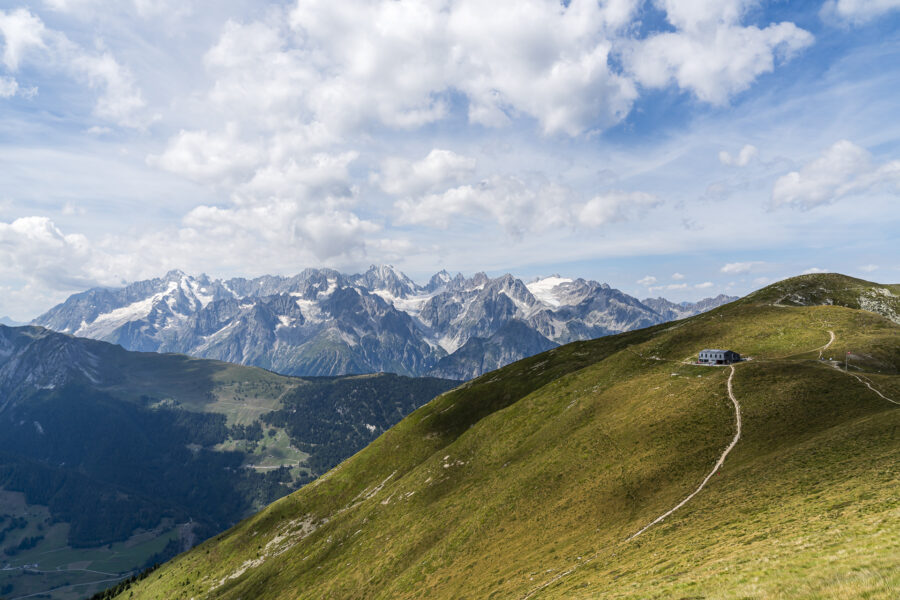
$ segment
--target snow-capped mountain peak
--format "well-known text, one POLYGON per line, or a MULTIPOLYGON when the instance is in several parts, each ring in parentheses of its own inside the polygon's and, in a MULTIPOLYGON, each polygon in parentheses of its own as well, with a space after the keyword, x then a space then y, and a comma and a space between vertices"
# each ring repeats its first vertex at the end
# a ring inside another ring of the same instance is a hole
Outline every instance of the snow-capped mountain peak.
POLYGON ((377 293, 387 298, 405 298, 419 293, 423 291, 419 286, 404 274, 391 265, 372 265, 364 274, 351 277, 354 282, 368 291, 377 293))
POLYGON ((552 307, 557 307, 561 305, 564 294, 556 292, 557 288, 563 284, 572 283, 573 279, 561 277, 557 274, 542 278, 538 278, 526 285, 529 291, 533 294, 536 299, 545 304, 552 307))
POLYGON ((307 269, 292 277, 266 275, 252 279, 237 278, 221 280, 171 270, 165 277, 132 283, 121 289, 97 288, 75 295, 33 321, 50 329, 116 343, 132 350, 174 352, 259 366, 292 375, 332 375, 385 371, 411 375, 436 374, 464 379, 555 345, 620 332, 699 312, 731 300, 727 296, 685 306, 652 300, 643 303, 605 284, 553 275, 527 283, 509 274, 493 278, 482 272, 469 278, 440 271, 422 287, 391 265, 372 265, 364 274, 346 275, 332 269, 307 269), (490 347, 490 358, 475 360, 476 353, 490 347))

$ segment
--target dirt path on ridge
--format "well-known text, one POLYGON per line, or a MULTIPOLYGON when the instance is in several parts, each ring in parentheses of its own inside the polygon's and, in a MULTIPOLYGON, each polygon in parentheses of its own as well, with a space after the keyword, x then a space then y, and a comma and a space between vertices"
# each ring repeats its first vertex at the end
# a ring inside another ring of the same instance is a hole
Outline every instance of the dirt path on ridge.
MULTIPOLYGON (((729 398, 732 402, 735 410, 735 435, 731 442, 725 449, 712 469, 696 489, 676 505, 627 538, 625 542, 631 542, 653 526, 658 524, 684 506, 705 487, 710 480, 722 466, 728 455, 741 438, 742 428, 742 420, 740 406, 733 392, 733 379, 735 372, 735 366, 730 365, 731 371, 727 381, 727 390, 729 398)), ((599 551, 529 591, 521 600, 527 600, 558 581, 575 571, 582 566, 591 562, 599 556, 599 551)), ((888 397, 871 385, 867 378, 842 370, 838 364, 831 364, 835 369, 847 375, 855 378, 884 400, 899 405, 899 402, 888 397)), ((655 356, 645 356, 629 348, 627 350, 643 359, 684 364, 691 364, 690 362, 662 358, 655 356)), ((819 350, 819 360, 823 357, 824 351, 831 347, 837 338, 833 330, 827 330, 831 337, 826 344, 814 350, 819 350)), ((618 553, 614 551, 610 557, 614 557, 618 553)), ((776 304, 774 306, 788 306, 776 304)))
POLYGON ((732 383, 735 372, 735 368, 732 364, 730 367, 731 371, 727 383, 727 387, 728 395, 733 404, 735 411, 735 435, 731 442, 725 449, 712 469, 694 491, 672 508, 655 519, 640 530, 626 539, 626 541, 630 541, 638 537, 654 525, 659 523, 685 505, 705 487, 709 481, 722 466, 728 455, 740 439, 742 431, 742 422, 740 409, 740 405, 733 393, 733 387, 732 383))
MULTIPOLYGON (((880 391, 873 386, 868 378, 851 373, 840 368, 840 364, 832 362, 831 366, 840 372, 854 378, 867 387, 873 392, 883 399, 896 405, 900 405, 900 401, 895 400, 886 396, 880 391)), ((819 359, 821 359, 824 351, 835 341, 836 337, 833 331, 829 330, 831 337, 829 342, 819 350, 819 359)))
MULTIPOLYGON (((727 389, 728 395, 733 404, 735 411, 735 434, 732 440, 722 453, 712 469, 696 489, 676 505, 630 536, 626 538, 625 543, 631 542, 653 526, 661 522, 686 504, 703 489, 723 464, 728 455, 741 438, 742 428, 742 421, 739 403, 734 395, 733 388, 733 379, 735 372, 735 366, 730 365, 731 371, 727 381, 727 389)), ((573 572, 582 566, 591 562, 601 554, 597 552, 528 592, 521 600, 526 600, 573 572)), ((666 360, 655 357, 651 358, 655 360, 666 360)))
POLYGON ((819 350, 819 359, 821 360, 823 356, 824 351, 828 349, 832 344, 836 338, 834 331, 828 329, 828 333, 830 334, 830 340, 823 346, 819 350))

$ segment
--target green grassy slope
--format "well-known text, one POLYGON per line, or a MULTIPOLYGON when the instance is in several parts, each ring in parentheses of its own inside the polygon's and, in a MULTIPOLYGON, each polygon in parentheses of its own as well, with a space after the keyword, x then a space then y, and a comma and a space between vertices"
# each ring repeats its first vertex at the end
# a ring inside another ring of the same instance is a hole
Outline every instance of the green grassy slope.
POLYGON ((875 307, 889 316, 896 289, 829 274, 791 279, 706 314, 648 329, 561 347, 490 373, 433 400, 322 478, 164 566, 121 596, 125 598, 790 598, 896 598, 900 592, 900 471, 900 406, 875 394, 864 382, 900 403, 900 325, 859 305, 859 298, 874 295, 887 300, 875 307), (703 347, 729 347, 753 359, 734 368, 734 394, 741 406, 743 433, 719 472, 682 508, 632 541, 628 538, 695 491, 735 434, 735 415, 725 387, 731 369, 690 365, 703 347), (841 358, 852 351, 850 374, 821 359, 841 358))

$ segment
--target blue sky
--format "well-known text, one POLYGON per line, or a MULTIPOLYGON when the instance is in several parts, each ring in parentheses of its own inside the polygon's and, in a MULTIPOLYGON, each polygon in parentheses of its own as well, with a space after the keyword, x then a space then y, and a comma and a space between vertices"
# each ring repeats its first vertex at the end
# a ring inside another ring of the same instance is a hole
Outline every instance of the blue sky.
POLYGON ((838 271, 883 282, 900 282, 900 0, 757 1, 749 0, 636 0, 582 1, 366 0, 280 2, 161 0, 11 2, 0 11, 0 313, 29 319, 77 290, 157 276, 173 268, 219 276, 295 273, 310 265, 358 271, 373 263, 391 263, 421 281, 437 270, 517 274, 525 279, 554 273, 601 280, 632 294, 690 300, 719 293, 742 294, 780 278, 814 270, 838 271))

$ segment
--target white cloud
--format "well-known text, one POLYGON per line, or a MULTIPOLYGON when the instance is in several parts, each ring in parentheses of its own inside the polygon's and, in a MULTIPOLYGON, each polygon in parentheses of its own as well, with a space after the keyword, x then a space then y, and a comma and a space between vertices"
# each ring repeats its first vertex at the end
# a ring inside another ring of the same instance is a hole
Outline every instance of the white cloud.
POLYGON ((120 65, 110 53, 88 53, 73 45, 66 44, 69 68, 83 77, 91 88, 99 88, 101 91, 94 111, 97 116, 124 126, 142 128, 156 118, 141 114, 145 104, 141 91, 137 87, 129 70, 120 65))
POLYGON ((866 22, 892 11, 900 9, 900 0, 827 0, 823 6, 821 12, 822 16, 826 18, 837 18, 853 24, 858 24, 866 22))
POLYGON ((765 263, 758 261, 750 261, 746 262, 739 262, 729 263, 723 266, 720 270, 720 272, 730 274, 738 274, 747 273, 764 265, 765 263))
POLYGON ((225 110, 257 113, 277 121, 285 116, 323 124, 333 133, 347 133, 379 124, 409 130, 447 117, 451 92, 465 95, 470 122, 498 127, 521 115, 535 118, 546 133, 564 132, 572 135, 615 124, 626 116, 637 93, 630 79, 609 69, 610 37, 630 20, 638 2, 622 0, 605 5, 577 1, 565 8, 549 0, 482 2, 459 0, 447 3, 380 0, 349 0, 340 3, 314 0, 298 2, 286 15, 271 10, 266 19, 248 23, 228 22, 216 44, 208 52, 204 62, 216 80, 209 98, 225 110))
POLYGON ((291 201, 275 201, 265 204, 227 208, 201 206, 192 210, 184 219, 185 229, 178 234, 194 239, 208 251, 218 243, 224 244, 232 248, 244 248, 252 255, 276 256, 280 252, 313 258, 317 262, 332 260, 358 252, 365 248, 368 234, 376 232, 380 229, 378 225, 361 219, 351 212, 339 210, 322 210, 306 213, 299 204, 291 201))
POLYGON ((0 34, 4 42, 2 58, 5 65, 10 71, 16 71, 25 54, 35 48, 42 48, 46 47, 44 39, 46 31, 42 20, 26 9, 22 8, 9 12, 0 10, 0 34))
POLYGON ((427 194, 419 198, 407 198, 399 200, 395 203, 398 224, 421 224, 439 228, 447 228, 454 217, 467 217, 482 221, 487 217, 495 221, 511 236, 519 237, 528 231, 540 231, 571 224, 569 208, 572 201, 572 190, 551 183, 535 184, 513 176, 494 176, 475 184, 466 184, 438 193, 427 194))
POLYGON ((449 150, 433 149, 424 159, 414 162, 400 158, 392 158, 384 161, 380 174, 373 176, 373 182, 377 183, 387 193, 399 196, 411 196, 423 194, 441 187, 445 188, 462 183, 473 175, 476 163, 475 159, 457 154, 449 150))
POLYGON ((104 270, 93 267, 94 252, 84 235, 62 233, 49 218, 32 216, 18 219, 8 223, 0 222, 0 274, 5 277, 25 277, 32 285, 57 290, 84 289, 104 278, 104 270))
POLYGON ((626 64, 641 85, 651 88, 660 88, 674 83, 703 101, 719 105, 726 104, 731 96, 746 89, 762 74, 773 71, 778 60, 785 61, 813 42, 813 35, 790 22, 774 23, 763 29, 753 26, 740 26, 742 15, 753 2, 749 0, 657 0, 657 4, 666 11, 667 19, 676 31, 655 34, 645 39, 631 44, 625 54, 626 64))
POLYGON ((672 274, 671 278, 674 280, 681 280, 685 279, 685 275, 677 272, 672 274))
POLYGON ((228 154, 228 142, 223 142, 222 161, 202 162, 193 159, 194 154, 177 145, 156 161, 173 170, 180 164, 191 176, 201 180, 215 181, 220 176, 230 192, 230 201, 222 206, 199 206, 190 211, 182 221, 192 238, 204 239, 211 247, 220 243, 232 248, 264 245, 277 254, 304 253, 318 262, 359 253, 365 248, 369 235, 382 229, 379 224, 359 217, 353 210, 358 202, 357 191, 350 181, 349 166, 357 157, 357 152, 322 153, 286 158, 278 162, 258 148, 233 155, 228 154), (188 158, 179 164, 181 154, 188 158))
POLYGON ((381 122, 397 126, 415 126, 441 118, 447 113, 442 95, 452 89, 462 91, 469 101, 469 121, 490 126, 502 125, 519 112, 536 118, 548 134, 559 131, 575 134, 595 126, 604 127, 623 119, 637 93, 628 79, 610 71, 607 60, 610 49, 609 35, 628 22, 637 6, 635 1, 601 4, 575 1, 566 7, 547 0, 481 2, 474 0, 459 0, 449 3, 374 1, 359 0, 340 3, 319 0, 299 3, 291 13, 290 24, 302 39, 304 49, 319 60, 321 71, 343 74, 339 77, 325 77, 313 93, 313 106, 337 115, 369 112, 381 122), (356 93, 365 91, 365 104, 358 104, 356 93))
POLYGON ((18 83, 13 77, 8 77, 0 76, 0 98, 9 98, 15 95, 18 89, 18 83))
POLYGON ((537 119, 546 133, 562 132, 575 135, 591 128, 605 128, 620 121, 629 111, 637 93, 630 79, 612 71, 609 65, 613 34, 626 23, 637 8, 638 2, 616 2, 606 6, 595 2, 576 1, 563 8, 557 2, 537 0, 508 0, 488 3, 477 0, 463 0, 451 3, 447 29, 450 47, 459 52, 453 63, 456 72, 452 86, 465 91, 470 101, 469 119, 490 126, 505 124, 510 116, 523 113, 537 119))
POLYGON ((746 166, 754 159, 758 156, 758 150, 755 146, 747 144, 739 152, 737 156, 733 156, 728 152, 724 150, 719 152, 719 160, 724 165, 742 167, 746 166))
POLYGON ((861 271, 868 273, 871 273, 878 270, 880 266, 873 264, 869 264, 859 267, 861 271))
POLYGON ((713 282, 712 282, 706 281, 708 282, 699 283, 694 285, 694 288, 699 289, 708 289, 714 287, 714 286, 713 282))
POLYGON ((86 208, 79 206, 77 206, 73 203, 69 201, 64 204, 62 208, 62 214, 67 216, 78 215, 82 215, 86 214, 86 208))
POLYGON ((598 227, 612 223, 617 223, 629 220, 646 211, 662 204, 662 200, 653 195, 641 192, 627 192, 615 191, 596 196, 587 202, 578 213, 578 222, 591 227, 598 227))
MULTIPOLYGON (((677 284, 671 284, 655 286, 653 285, 647 284, 647 288, 648 292, 652 294, 661 291, 682 291, 690 288, 690 286, 686 283, 679 283, 677 284)), ((646 277, 638 282, 639 283, 643 282, 648 279, 646 277)), ((654 279, 655 282, 655 278, 650 278, 654 279)))
POLYGON ((861 193, 885 185, 900 186, 900 160, 895 160, 879 165, 875 165, 869 152, 847 140, 841 140, 830 147, 820 157, 805 165, 798 171, 793 171, 778 178, 773 187, 771 198, 773 207, 792 206, 805 210, 833 202, 845 196, 861 193))
POLYGON ((771 278, 767 277, 758 277, 753 280, 754 284, 759 286, 768 284, 772 281, 771 278))
POLYGON ((634 219, 646 211, 659 205, 662 201, 652 195, 640 192, 610 192, 596 196, 581 204, 572 189, 557 184, 505 175, 490 177, 474 184, 465 184, 440 192, 428 193, 419 197, 405 197, 394 203, 398 224, 420 224, 443 229, 449 227, 452 219, 466 217, 480 223, 486 218, 494 221, 513 237, 519 238, 527 232, 541 232, 560 227, 580 227, 597 228, 634 219))
MULTIPOLYGON (((58 70, 62 70, 99 92, 94 111, 96 116, 123 126, 142 128, 154 119, 142 113, 145 104, 142 94, 129 70, 121 65, 108 51, 88 51, 71 41, 64 33, 48 29, 40 18, 24 8, 9 12, 0 10, 0 35, 4 39, 3 62, 11 72, 16 72, 25 59, 44 67, 49 66, 58 70)), ((32 87, 23 92, 28 96, 33 96, 37 89, 32 87)))
MULTIPOLYGON (((264 195, 284 202, 291 197, 289 182, 304 169, 309 156, 336 156, 354 151, 385 130, 415 130, 464 110, 469 122, 495 128, 519 121, 546 134, 576 136, 610 127, 626 117, 638 95, 633 72, 620 66, 617 57, 632 44, 641 0, 588 1, 524 0, 477 1, 307 0, 286 7, 272 7, 254 21, 228 20, 202 60, 211 85, 196 98, 210 118, 171 137, 165 150, 147 158, 150 164, 199 182, 214 185, 229 196, 232 205, 221 204, 221 210, 260 205, 264 195), (211 122, 228 123, 217 129, 211 122)), ((654 195, 638 192, 611 191, 588 198, 533 171, 508 173, 502 167, 476 179, 476 159, 437 146, 424 158, 397 156, 382 161, 377 173, 368 175, 368 181, 394 197, 395 224, 447 228, 456 218, 477 224, 492 220, 513 237, 564 227, 600 227, 636 219, 663 202, 654 195)), ((356 215, 354 193, 346 188, 323 190, 329 202, 314 201, 310 185, 303 181, 294 197, 308 217, 339 210, 356 215)), ((692 35, 704 28, 673 6, 668 8, 677 27, 692 35)), ((721 18, 737 31, 740 14, 724 11, 721 18)), ((725 58, 720 69, 744 69, 725 58)))
POLYGON ((216 44, 207 53, 204 61, 215 82, 208 97, 225 111, 258 114, 258 120, 319 122, 336 135, 383 125, 406 130, 442 120, 450 114, 452 93, 463 95, 470 122, 494 128, 524 116, 535 119, 544 133, 576 135, 613 126, 626 117, 638 95, 634 79, 658 88, 673 80, 706 101, 721 102, 750 85, 759 74, 773 70, 774 55, 784 58, 811 41, 809 34, 786 22, 762 30, 739 25, 744 2, 723 10, 714 2, 704 10, 685 10, 682 3, 664 5, 674 26, 676 46, 687 45, 678 65, 659 62, 675 56, 667 34, 636 42, 631 26, 643 3, 638 0, 617 0, 603 3, 579 0, 562 5, 554 0, 466 0, 397 2, 392 0, 305 0, 286 12, 271 9, 263 20, 244 23, 229 20, 216 44), (625 70, 611 67, 613 55, 636 56, 625 70), (718 16, 711 20, 697 15, 709 12, 718 16))
POLYGON ((829 270, 816 267, 812 267, 803 271, 802 274, 811 274, 826 273, 830 272, 829 270))
POLYGON ((229 124, 221 134, 211 134, 204 130, 194 131, 182 131, 170 140, 167 149, 160 156, 152 155, 148 157, 148 163, 196 181, 203 181, 225 183, 237 181, 250 176, 263 159, 263 151, 257 146, 242 142, 239 138, 236 124, 229 124))
POLYGON ((653 276, 648 275, 635 282, 641 285, 647 286, 651 286, 657 282, 657 278, 653 276))

